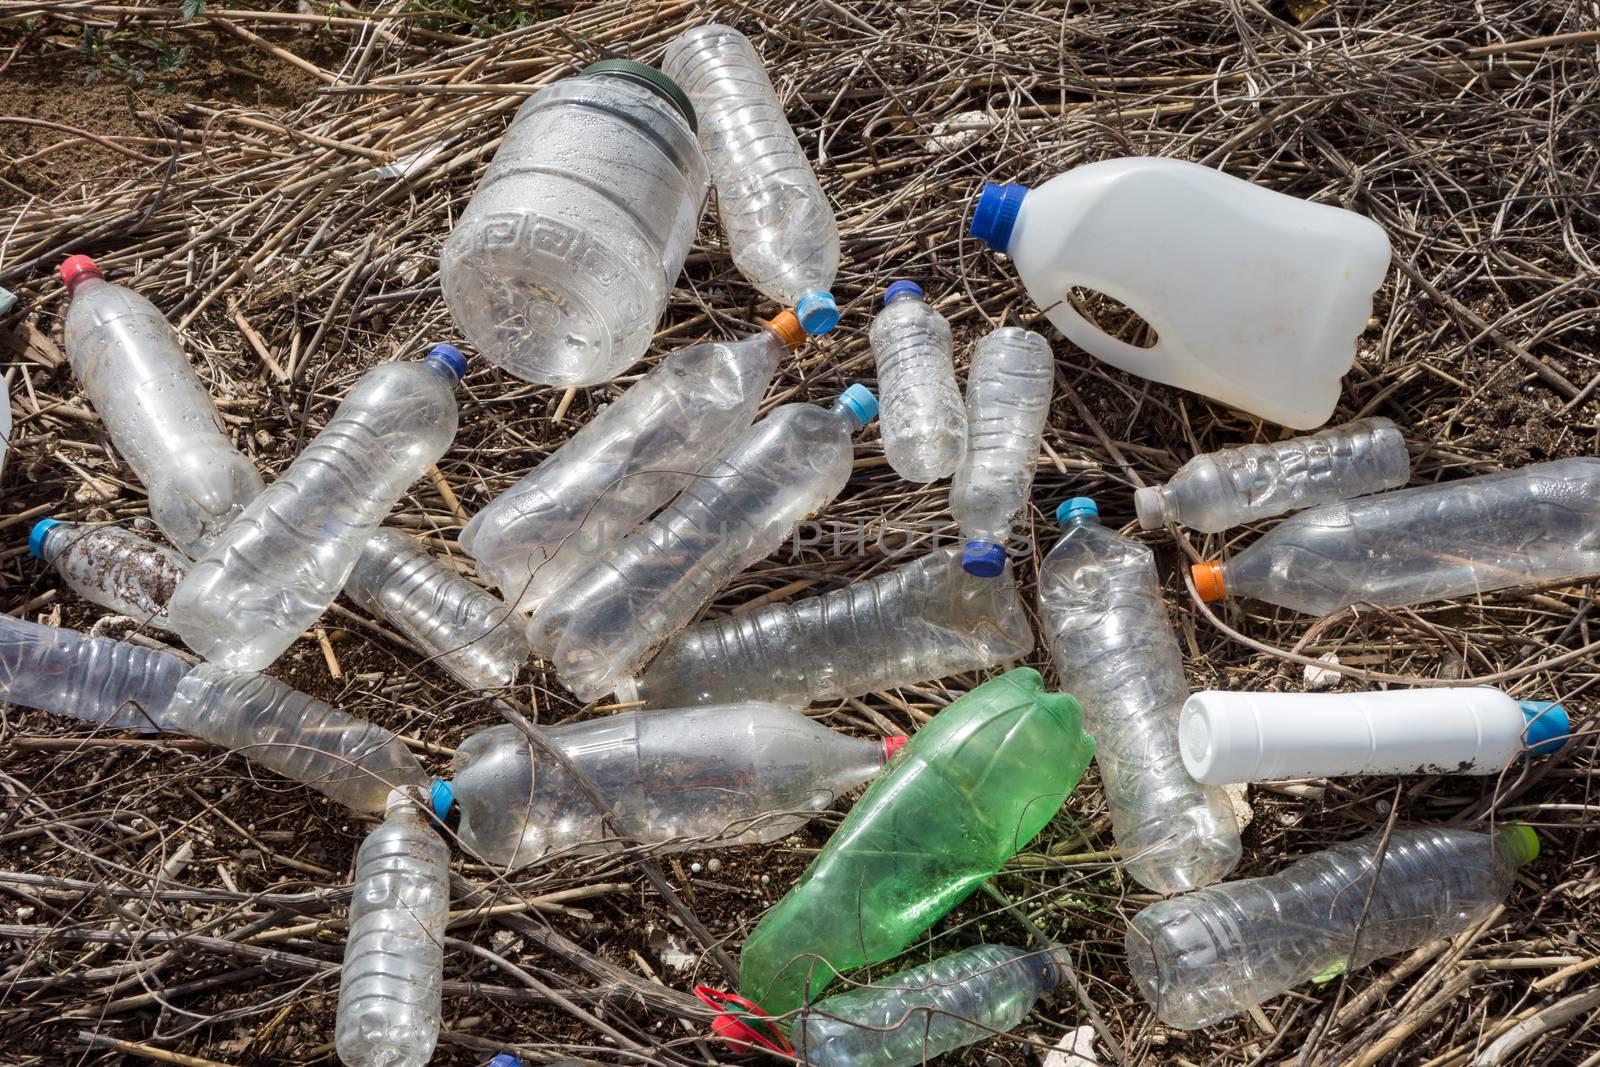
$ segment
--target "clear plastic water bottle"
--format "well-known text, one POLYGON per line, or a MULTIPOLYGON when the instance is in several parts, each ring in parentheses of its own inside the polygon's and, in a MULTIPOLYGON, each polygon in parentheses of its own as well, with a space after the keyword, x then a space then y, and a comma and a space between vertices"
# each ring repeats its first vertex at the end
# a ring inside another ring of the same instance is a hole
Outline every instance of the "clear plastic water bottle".
POLYGON ((659 71, 626 59, 598 62, 533 94, 519 109, 493 159, 442 250, 440 269, 444 298, 460 330, 489 361, 528 381, 556 386, 586 386, 609 380, 643 356, 686 258, 706 199, 709 171, 695 135, 695 112, 681 89, 659 71))
POLYGON ((1506 899, 1518 868, 1537 857, 1540 842, 1531 827, 1507 824, 1490 834, 1445 827, 1394 830, 1379 864, 1381 831, 1312 855, 1271 876, 1231 882, 1149 906, 1134 916, 1125 938, 1126 955, 1137 987, 1164 1023, 1182 1029, 1198 1029, 1240 1013, 1308 981, 1326 981, 1342 973, 1466 930, 1506 899))
MULTIPOLYGON (((725 457, 707 466, 659 516, 642 526, 562 594, 563 610, 544 612, 543 632, 561 632, 554 658, 561 681, 585 702, 611 692, 618 681, 632 678, 659 646, 690 622, 697 611, 742 570, 775 551, 798 522, 830 502, 845 486, 854 460, 852 437, 876 416, 876 401, 864 386, 852 385, 828 408, 807 404, 784 405, 743 434, 725 457)), ((530 646, 549 647, 530 626, 530 646)))
MULTIPOLYGON (((544 734, 585 772, 615 811, 621 838, 671 851, 770 842, 789 835, 842 796, 875 776, 906 738, 866 741, 833 732, 790 709, 754 702, 652 712, 629 712, 547 729, 544 734)), ((619 847, 586 793, 514 725, 500 725, 477 732, 458 746, 450 790, 461 814, 459 835, 464 845, 491 863, 516 869, 552 853, 575 849, 590 852, 619 847)))
POLYGON ((701 343, 673 353, 594 417, 552 455, 471 519, 459 537, 461 548, 476 560, 479 574, 522 611, 536 615, 552 597, 688 484, 694 473, 724 452, 735 437, 749 427, 782 357, 802 344, 806 336, 792 313, 785 311, 754 335, 737 341, 701 343))
POLYGON ((1010 568, 999 581, 968 576, 960 566, 961 548, 954 546, 937 550, 886 573, 818 596, 700 622, 672 639, 650 663, 636 686, 618 685, 618 698, 668 707, 758 699, 798 707, 990 668, 1026 655, 1035 646, 1032 629, 1010 568))
POLYGON ((259 473, 220 430, 221 419, 213 402, 186 359, 175 331, 151 302, 127 288, 107 282, 92 259, 78 254, 62 262, 60 273, 71 299, 64 323, 64 343, 73 371, 104 423, 116 448, 147 488, 151 517, 178 549, 192 557, 199 555, 264 487, 259 473))
POLYGON ((1199 785, 1184 767, 1179 742, 1179 715, 1187 696, 1180 646, 1161 595, 1153 552, 1099 524, 1095 501, 1076 497, 1063 503, 1056 514, 1065 532, 1039 569, 1039 616, 1062 686, 1082 703, 1086 728, 1096 739, 1096 759, 1123 867, 1141 885, 1164 894, 1182 892, 1219 880, 1239 862, 1242 846, 1231 802, 1222 787, 1199 785))
POLYGON ((1323 615, 1356 603, 1405 606, 1532 583, 1600 573, 1600 458, 1583 457, 1542 463, 1515 470, 1365 497, 1301 512, 1285 520, 1229 560, 1198 563, 1191 568, 1196 589, 1203 600, 1241 595, 1309 614, 1323 615))
POLYGON ((168 728, 168 709, 179 683, 190 667, 177 655, 106 638, 92 637, 73 630, 33 623, 0 613, 0 702, 72 717, 118 730, 131 729, 153 732, 168 728))
POLYGON ((437 345, 422 361, 385 363, 367 372, 352 388, 325 427, 271 487, 256 498, 196 564, 178 588, 168 609, 172 628, 191 648, 212 662, 237 670, 266 668, 316 620, 341 590, 369 538, 403 493, 449 447, 458 426, 454 388, 466 370, 466 359, 451 345, 437 345))
POLYGON ((391 623, 436 663, 472 691, 509 687, 529 657, 523 622, 505 602, 466 579, 425 549, 415 538, 395 529, 379 528, 368 538, 343 590, 362 608, 391 623))
POLYGON ((412 789, 395 789, 387 799, 383 823, 367 836, 358 850, 336 1016, 335 1047, 345 1067, 422 1067, 431 1060, 441 1025, 444 939, 449 917, 449 852, 444 842, 430 826, 424 794, 412 789))
POLYGON ((1353 421, 1309 435, 1269 444, 1252 444, 1199 455, 1187 462, 1165 485, 1140 488, 1134 494, 1140 527, 1150 531, 1175 522, 1204 533, 1218 533, 1239 525, 1302 509, 1400 487, 1409 479, 1410 464, 1405 442, 1397 426, 1387 418, 1375 417, 1353 421))
POLYGON ((873 319, 868 336, 876 361, 881 409, 881 435, 888 464, 906 480, 925 484, 954 474, 966 452, 967 415, 953 367, 951 329, 942 315, 924 300, 923 290, 913 281, 901 280, 890 284, 883 295, 884 307, 873 319))
POLYGON ((951 509, 967 547, 963 565, 969 573, 982 577, 996 577, 1005 562, 1005 545, 1027 501, 1035 473, 1052 392, 1054 365, 1049 344, 1037 333, 1009 326, 991 332, 978 343, 969 371, 966 400, 967 426, 966 452, 951 488, 951 509))
POLYGON ((1051 952, 988 944, 964 949, 875 982, 830 997, 800 1011, 791 1026, 790 1037, 797 1058, 816 1067, 917 1067, 948 1051, 989 1039, 1022 1023, 1039 999, 1060 982, 1060 971, 1051 952))
POLYGON ((687 31, 668 44, 662 67, 689 95, 699 120, 699 135, 717 191, 720 214, 734 264, 760 292, 785 306, 793 306, 805 331, 817 335, 834 329, 841 317, 830 291, 840 262, 840 238, 834 213, 785 115, 781 103, 751 40, 728 26, 711 24, 687 31))
POLYGON ((81 597, 108 610, 136 620, 144 627, 168 630, 167 606, 188 568, 188 561, 173 552, 118 526, 95 526, 44 519, 34 525, 27 544, 32 555, 53 567, 69 588, 81 597))

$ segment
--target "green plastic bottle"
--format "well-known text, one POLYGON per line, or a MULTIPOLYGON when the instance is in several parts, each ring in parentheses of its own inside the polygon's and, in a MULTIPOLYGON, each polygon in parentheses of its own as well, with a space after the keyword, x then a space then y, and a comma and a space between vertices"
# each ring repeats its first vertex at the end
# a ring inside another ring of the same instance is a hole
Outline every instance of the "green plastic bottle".
POLYGON ((918 732, 867 792, 794 888, 766 914, 746 942, 741 959, 741 994, 773 1016, 791 1012, 819 995, 839 973, 896 956, 1035 837, 1054 816, 1082 776, 1094 752, 1094 741, 1081 727, 1081 708, 1070 695, 1046 693, 1039 672, 1023 667, 990 681, 951 704, 918 732))

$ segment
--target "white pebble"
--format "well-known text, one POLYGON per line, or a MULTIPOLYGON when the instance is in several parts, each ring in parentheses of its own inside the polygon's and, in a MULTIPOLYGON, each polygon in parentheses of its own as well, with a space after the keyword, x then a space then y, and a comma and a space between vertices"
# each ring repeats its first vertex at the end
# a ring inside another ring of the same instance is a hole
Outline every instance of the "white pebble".
POLYGON ((718 859, 711 859, 707 865, 707 871, 712 874, 716 874, 720 872, 722 868, 722 862, 718 859))
POLYGON ((691 873, 698 874, 702 872, 703 868, 701 863, 697 862, 693 862, 690 867, 691 873))

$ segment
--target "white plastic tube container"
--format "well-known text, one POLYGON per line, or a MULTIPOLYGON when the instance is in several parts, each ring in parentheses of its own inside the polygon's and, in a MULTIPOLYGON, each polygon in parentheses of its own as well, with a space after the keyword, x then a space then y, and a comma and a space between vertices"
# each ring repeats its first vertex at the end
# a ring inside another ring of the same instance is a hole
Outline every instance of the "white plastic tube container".
POLYGON ((1519 701, 1492 687, 1399 690, 1333 694, 1202 691, 1189 696, 1180 714, 1179 735, 1183 762, 1194 779, 1207 784, 1375 774, 1495 774, 1517 755, 1551 753, 1565 744, 1569 730, 1568 715, 1560 705, 1544 701, 1519 701))

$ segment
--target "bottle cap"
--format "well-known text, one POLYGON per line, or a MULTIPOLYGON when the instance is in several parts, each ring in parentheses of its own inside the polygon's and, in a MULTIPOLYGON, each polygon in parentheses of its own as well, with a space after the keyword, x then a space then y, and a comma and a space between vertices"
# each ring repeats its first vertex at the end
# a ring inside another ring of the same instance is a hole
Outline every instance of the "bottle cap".
POLYGON ((79 254, 70 256, 61 263, 59 270, 62 281, 70 292, 82 276, 91 275, 103 278, 103 273, 91 257, 79 254))
POLYGON ((1540 840, 1534 829, 1523 823, 1510 823, 1499 826, 1499 844, 1508 850, 1519 867, 1531 863, 1540 853, 1540 840))
POLYGON ((783 310, 763 325, 770 330, 793 352, 803 346, 808 336, 794 312, 790 310, 783 310))
POLYGON ((435 359, 445 364, 452 372, 458 382, 464 377, 468 367, 468 358, 453 345, 442 343, 434 345, 425 358, 430 359, 435 359))
POLYGON ((878 403, 872 392, 864 385, 857 383, 851 385, 838 396, 839 403, 845 406, 863 427, 872 422, 878 415, 878 403))
POLYGON ((1544 755, 1557 751, 1570 739, 1570 723, 1568 714, 1562 705, 1548 701, 1521 701, 1520 706, 1526 722, 1526 743, 1529 754, 1544 755))
POLYGON ((615 58, 593 63, 580 70, 580 76, 603 75, 625 78, 643 86, 671 104, 683 117, 693 132, 698 133, 697 116, 689 98, 675 82, 660 70, 634 60, 615 58))
POLYGON ((434 779, 431 785, 429 800, 435 818, 441 823, 446 822, 454 803, 453 785, 448 781, 443 779, 434 779))
POLYGON ((884 763, 886 764, 893 758, 895 754, 909 742, 909 737, 901 735, 886 737, 883 742, 884 754, 884 763))
POLYGON ((1165 525, 1165 512, 1163 495, 1160 487, 1150 486, 1137 489, 1134 495, 1135 511, 1142 530, 1155 530, 1165 525))
POLYGON ((813 291, 807 293, 797 301, 794 311, 800 323, 807 333, 813 335, 826 334, 835 328, 840 320, 840 313, 831 293, 824 291, 813 291))
POLYGON ((780 1028, 758 1005, 734 993, 716 990, 704 985, 696 985, 692 991, 701 1002, 722 1013, 714 1018, 711 1028, 714 1035, 725 1043, 735 1054, 745 1054, 757 1048, 792 1057, 794 1050, 780 1028), (737 1015, 727 1011, 730 1005, 739 1010, 737 1015))
POLYGON ((1220 599, 1226 595, 1221 561, 1212 560, 1191 565, 1191 574, 1197 593, 1202 601, 1209 602, 1220 599))
POLYGON ((1028 191, 1027 187, 1013 183, 1002 185, 986 183, 974 211, 969 227, 969 235, 985 242, 994 251, 1007 252, 1011 236, 1022 202, 1028 191))
POLYGON ((916 282, 909 280, 898 280, 891 283, 886 289, 883 296, 883 304, 887 305, 899 296, 906 295, 912 295, 919 299, 924 298, 924 291, 916 282))
POLYGON ((36 559, 45 560, 43 552, 45 540, 50 530, 61 524, 59 520, 48 518, 39 521, 32 527, 28 540, 28 550, 36 559))
POLYGON ((1058 507, 1055 514, 1058 524, 1063 525, 1074 519, 1099 519, 1098 506, 1092 498, 1084 497, 1074 497, 1062 502, 1058 507))
POLYGON ((964 547, 962 562, 962 568, 966 573, 983 578, 994 578, 1001 574, 1005 566, 1006 558, 1004 547, 999 544, 984 540, 969 540, 964 547))
POLYGON ((489 1063, 486 1067, 522 1067, 521 1060, 509 1053, 499 1053, 489 1063))

